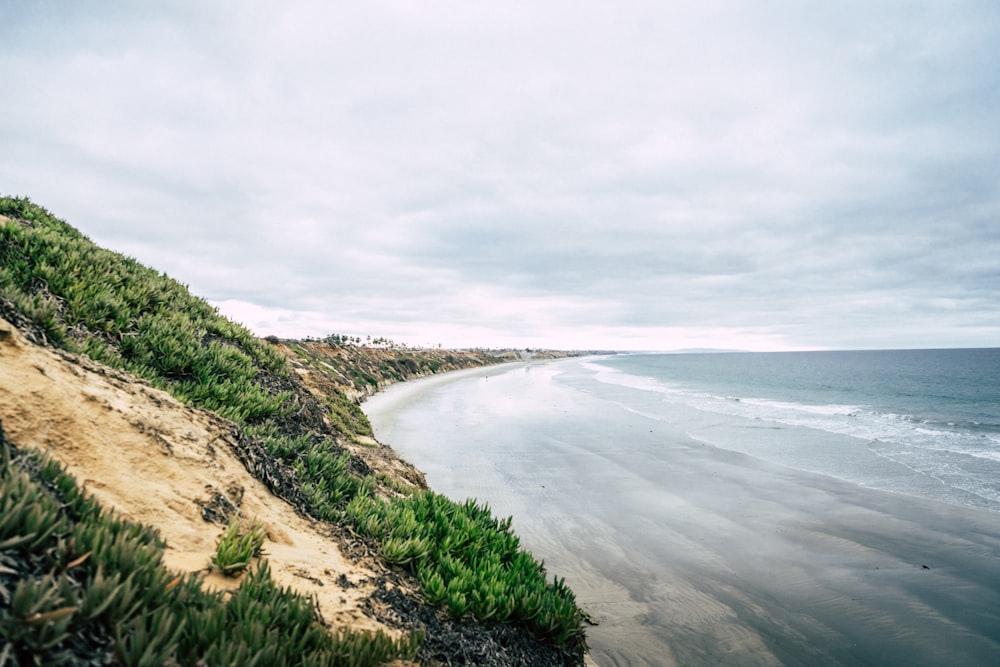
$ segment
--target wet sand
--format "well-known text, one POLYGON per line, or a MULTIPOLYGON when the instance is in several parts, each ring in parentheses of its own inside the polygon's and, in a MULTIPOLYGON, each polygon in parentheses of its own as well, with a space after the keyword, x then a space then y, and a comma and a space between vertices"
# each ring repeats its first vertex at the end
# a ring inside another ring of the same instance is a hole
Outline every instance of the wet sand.
POLYGON ((827 476, 792 469, 699 442, 684 433, 692 416, 678 409, 675 422, 650 419, 552 380, 574 360, 465 371, 401 385, 371 399, 365 406, 379 437, 424 471, 432 487, 457 499, 473 496, 488 502, 498 515, 512 515, 523 544, 546 562, 551 573, 564 577, 600 625, 587 631, 594 661, 601 665, 1000 665, 1000 514, 869 489, 827 476))

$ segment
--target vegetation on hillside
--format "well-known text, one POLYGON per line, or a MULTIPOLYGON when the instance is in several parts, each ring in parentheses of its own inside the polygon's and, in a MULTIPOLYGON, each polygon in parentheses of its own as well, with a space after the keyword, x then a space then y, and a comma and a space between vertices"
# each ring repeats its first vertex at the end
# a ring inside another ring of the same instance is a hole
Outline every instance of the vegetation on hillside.
MULTIPOLYGON (((567 655, 578 655, 584 646, 581 619, 572 592, 559 581, 548 583, 543 566, 519 547, 507 523, 495 521, 486 509, 470 503, 460 504, 434 494, 405 495, 397 485, 380 482, 363 461, 352 458, 337 439, 371 434, 366 417, 342 392, 332 392, 323 403, 306 391, 276 347, 254 337, 248 330, 225 319, 205 301, 191 295, 184 286, 130 258, 99 248, 76 230, 24 198, 0 197, 0 230, 0 294, 39 327, 51 343, 138 375, 189 404, 210 409, 237 423, 283 480, 292 480, 291 486, 264 479, 273 490, 317 518, 334 522, 349 521, 378 544, 385 558, 409 568, 423 584, 427 603, 447 608, 453 617, 522 624, 534 636, 567 648, 567 655)), ((152 648, 159 641, 151 626, 131 635, 152 648)), ((296 613, 284 593, 268 598, 286 608, 275 614, 296 613)), ((188 635, 172 626, 157 626, 168 640, 174 631, 182 645, 188 635)), ((130 567, 101 571, 103 576, 130 577, 130 567)), ((247 580, 266 588, 266 573, 247 580)), ((43 626, 63 620, 41 616, 43 626)))
POLYGON ((255 380, 262 370, 279 375, 288 374, 287 363, 272 347, 225 318, 202 299, 192 296, 185 286, 129 258, 96 246, 79 232, 26 199, 1 198, 0 213, 15 222, 0 227, 0 291, 41 328, 53 343, 132 373, 166 389, 185 402, 204 407, 240 423, 257 423, 280 411, 289 394, 270 392, 255 380))
POLYGON ((381 555, 389 562, 404 565, 421 580, 425 597, 431 605, 445 605, 453 618, 460 619, 467 614, 483 620, 514 621, 527 625, 535 637, 562 645, 573 640, 582 640, 583 631, 579 624, 580 614, 573 594, 559 578, 547 585, 543 565, 519 547, 519 538, 511 532, 511 519, 500 521, 491 515, 488 507, 471 500, 458 504, 439 494, 426 490, 392 503, 359 496, 348 507, 348 513, 361 532, 379 539, 381 555))
POLYGON ((57 462, 16 450, 0 429, 0 665, 123 665, 131 667, 218 665, 375 665, 398 658, 413 659, 421 641, 419 632, 400 639, 345 628, 333 634, 324 627, 312 601, 274 583, 265 561, 245 578, 231 594, 205 591, 196 575, 177 576, 161 565, 164 547, 155 529, 123 520, 105 509, 78 487, 57 462))
POLYGON ((495 353, 488 351, 459 351, 430 349, 426 350, 363 346, 351 343, 344 343, 338 335, 321 340, 310 339, 286 341, 288 348, 308 367, 329 375, 343 388, 358 396, 371 395, 387 384, 437 372, 500 363, 507 360, 495 353))

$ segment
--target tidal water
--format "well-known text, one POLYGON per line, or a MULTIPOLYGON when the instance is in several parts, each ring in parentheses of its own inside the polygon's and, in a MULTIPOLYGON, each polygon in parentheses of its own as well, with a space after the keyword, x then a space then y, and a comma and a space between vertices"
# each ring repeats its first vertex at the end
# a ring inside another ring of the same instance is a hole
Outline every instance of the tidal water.
POLYGON ((1000 653, 1000 349, 927 351, 691 354, 635 354, 515 364, 444 375, 394 386, 364 404, 378 437, 424 471, 431 487, 459 501, 473 496, 512 522, 524 545, 575 590, 579 602, 600 624, 587 630, 594 661, 604 667, 691 665, 999 665, 1000 653))
MULTIPOLYGON (((623 355, 594 361, 586 365, 593 373, 587 381, 639 390, 631 409, 646 410, 655 418, 657 403, 688 406, 710 414, 732 415, 776 430, 791 426, 806 427, 817 432, 848 436, 891 465, 872 465, 870 457, 857 455, 855 447, 844 447, 841 453, 800 436, 793 442, 745 437, 745 429, 724 431, 692 425, 691 435, 719 445, 811 471, 825 473, 882 489, 1000 511, 1000 348, 975 349, 905 350, 763 353, 623 355)), ((610 397, 615 392, 610 387, 594 386, 585 390, 610 397)))

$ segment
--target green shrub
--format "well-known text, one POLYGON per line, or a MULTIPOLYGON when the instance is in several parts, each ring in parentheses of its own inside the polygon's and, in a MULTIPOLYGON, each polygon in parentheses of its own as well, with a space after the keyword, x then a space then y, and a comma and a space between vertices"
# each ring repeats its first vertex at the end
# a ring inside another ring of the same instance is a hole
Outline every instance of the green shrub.
MULTIPOLYGON (((314 602, 274 583, 265 560, 229 596, 203 590, 197 576, 179 576, 162 567, 163 545, 154 529, 122 520, 87 496, 58 464, 37 456, 15 452, 0 430, 0 503, 4 540, 0 553, 6 563, 22 562, 22 576, 10 595, 0 594, 0 635, 4 641, 0 653, 15 664, 60 664, 68 659, 72 637, 110 637, 117 664, 142 666, 151 665, 351 665, 367 667, 398 659, 414 659, 424 636, 417 631, 397 640, 384 634, 343 629, 332 633, 322 624, 314 602), (21 510, 28 506, 39 508, 38 513, 21 510)), ((94 650, 103 651, 108 647, 99 643, 94 650)))
POLYGON ((330 409, 332 422, 344 433, 356 438, 360 436, 372 437, 373 433, 370 422, 359 406, 340 392, 336 392, 327 396, 325 401, 330 409))
POLYGON ((435 606, 444 606, 455 620, 471 615, 481 620, 512 621, 525 625, 534 636, 560 645, 583 638, 582 617, 572 592, 560 578, 547 582, 544 565, 519 547, 519 538, 511 531, 511 519, 497 520, 486 506, 471 500, 460 504, 434 492, 426 491, 387 500, 356 496, 345 510, 358 532, 379 540, 381 554, 387 561, 405 566, 420 579, 425 602, 435 606))
POLYGON ((215 556, 212 559, 212 566, 219 569, 225 576, 233 576, 243 573, 250 565, 252 560, 261 556, 263 544, 266 535, 263 525, 255 521, 249 522, 234 516, 230 521, 227 528, 220 537, 215 556))
POLYGON ((281 354, 244 328, 227 320, 205 301, 195 297, 183 285, 129 258, 101 248, 42 208, 23 198, 0 197, 0 214, 13 220, 0 226, 0 294, 8 298, 54 342, 103 362, 133 373, 195 405, 211 409, 239 423, 256 423, 280 412, 289 394, 271 394, 255 381, 260 370, 287 376, 288 366, 281 354))

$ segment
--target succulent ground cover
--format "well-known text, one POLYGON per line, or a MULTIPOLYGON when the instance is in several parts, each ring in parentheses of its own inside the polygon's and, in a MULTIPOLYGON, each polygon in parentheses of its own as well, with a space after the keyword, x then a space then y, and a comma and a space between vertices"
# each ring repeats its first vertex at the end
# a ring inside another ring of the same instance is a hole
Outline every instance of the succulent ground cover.
POLYGON ((162 564, 163 545, 154 529, 122 520, 93 501, 57 463, 29 452, 21 452, 7 440, 0 427, 0 664, 27 665, 280 665, 374 665, 397 658, 413 658, 423 636, 415 632, 401 639, 343 629, 332 633, 322 624, 312 601, 274 583, 264 560, 231 594, 205 591, 196 576, 171 573, 162 564))
POLYGON ((348 507, 349 516, 362 533, 378 539, 382 556, 389 562, 404 565, 420 578, 425 599, 432 605, 445 607, 450 615, 458 621, 468 614, 481 620, 514 621, 525 625, 536 638, 564 645, 574 640, 582 640, 579 610, 572 592, 562 580, 546 581, 544 565, 519 547, 519 538, 510 530, 511 519, 500 521, 493 517, 488 507, 471 500, 460 504, 432 491, 422 491, 392 502, 361 496, 356 497, 348 507))
POLYGON ((264 527, 258 522, 245 520, 235 514, 230 519, 228 526, 220 537, 216 553, 212 560, 212 566, 219 569, 222 573, 228 576, 239 575, 248 569, 253 561, 262 555, 262 549, 266 534, 264 527))
MULTIPOLYGON (((560 581, 547 581, 544 567, 519 547, 508 526, 474 503, 456 503, 436 494, 414 491, 390 478, 380 477, 361 459, 350 454, 340 442, 371 434, 367 420, 354 402, 334 390, 322 401, 306 390, 279 349, 219 315, 215 309, 166 276, 131 259, 97 247, 76 230, 24 198, 0 198, 0 294, 4 311, 30 322, 35 338, 133 373, 190 404, 212 410, 236 422, 241 432, 238 454, 248 470, 302 512, 342 527, 351 526, 385 558, 422 584, 425 602, 445 609, 455 622, 479 623, 483 627, 516 627, 557 650, 551 664, 578 664, 584 651, 582 616, 569 589, 560 581)), ((136 625, 120 650, 140 654, 165 643, 183 649, 192 641, 186 631, 166 621, 156 628, 136 625)), ((68 618, 77 618, 40 594, 47 601, 28 615, 54 632, 68 618)), ((224 542, 233 552, 216 556, 237 572, 246 548, 235 534, 224 542)), ((101 569, 102 576, 129 579, 132 563, 120 563, 113 569, 101 569)), ((267 569, 246 577, 247 586, 267 587, 267 569)), ((365 637, 351 635, 344 644, 363 657, 365 637)), ((184 578, 163 594, 191 587, 184 578)), ((400 372, 413 364, 405 359, 389 369, 400 372)))

